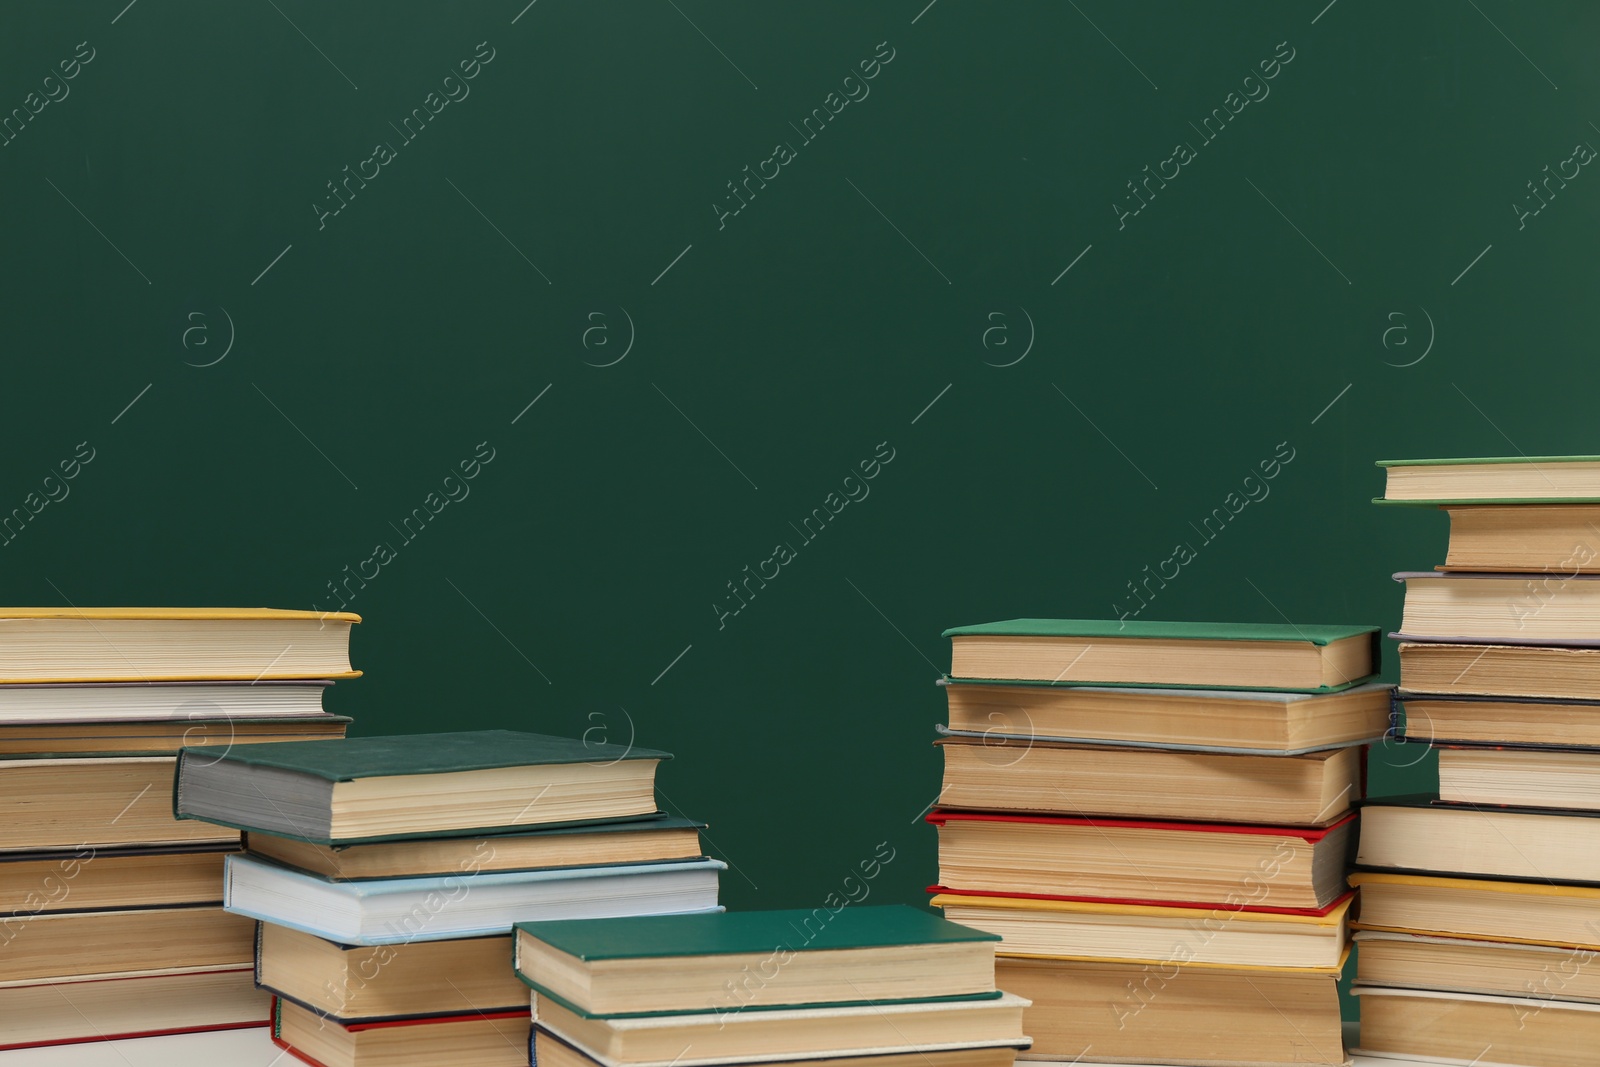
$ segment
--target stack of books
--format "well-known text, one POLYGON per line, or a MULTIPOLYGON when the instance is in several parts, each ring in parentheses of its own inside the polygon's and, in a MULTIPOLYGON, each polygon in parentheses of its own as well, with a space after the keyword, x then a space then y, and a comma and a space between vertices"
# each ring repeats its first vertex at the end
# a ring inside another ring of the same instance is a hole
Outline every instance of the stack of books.
POLYGON ((221 909, 223 860, 240 847, 238 832, 176 820, 170 807, 175 754, 185 744, 205 758, 274 740, 339 739, 349 720, 323 711, 323 694, 334 678, 351 678, 348 644, 355 615, 252 609, 118 609, 0 609, 0 1048, 22 1048, 129 1036, 264 1026, 269 1002, 251 983, 253 925, 221 909))
POLYGON ((1400 649, 1404 742, 1438 751, 1438 793, 1370 801, 1363 816, 1356 882, 1361 886, 1357 976, 1364 1048, 1376 1052, 1558 1067, 1590 1061, 1600 1043, 1600 980, 1593 963, 1600 954, 1600 457, 1389 462, 1384 503, 1442 508, 1449 513, 1450 533, 1445 563, 1434 571, 1396 575, 1406 585, 1400 649))
POLYGON ((940 883, 933 901, 950 919, 1000 934, 998 985, 1033 1002, 1023 1021, 1035 1044, 1024 1058, 1152 1063, 1342 1064, 1345 1060, 1336 982, 1346 956, 1351 895, 1345 884, 1368 743, 1382 738, 1389 721, 1391 690, 1370 680, 1377 668, 1377 631, 1361 627, 1016 620, 947 630, 954 642, 942 789, 929 821, 938 826, 940 883))
POLYGON ((905 906, 842 906, 838 908, 518 924, 515 949, 516 973, 532 988, 531 1011, 536 1030, 530 1059, 541 1067, 701 1067, 744 1064, 805 1064, 809 1067, 1008 1067, 1027 1044, 1021 1016, 1027 1001, 995 990, 995 937, 905 906))
POLYGON ((273 1040, 300 1059, 327 1067, 515 1067, 528 1064, 529 1030, 526 994, 511 969, 511 931, 515 922, 717 911, 719 862, 702 855, 698 824, 657 812, 655 771, 665 752, 520 732, 492 730, 253 746, 221 753, 189 748, 180 753, 172 802, 178 817, 243 829, 247 851, 227 859, 223 902, 230 917, 260 921, 255 957, 258 985, 275 996, 273 1040))

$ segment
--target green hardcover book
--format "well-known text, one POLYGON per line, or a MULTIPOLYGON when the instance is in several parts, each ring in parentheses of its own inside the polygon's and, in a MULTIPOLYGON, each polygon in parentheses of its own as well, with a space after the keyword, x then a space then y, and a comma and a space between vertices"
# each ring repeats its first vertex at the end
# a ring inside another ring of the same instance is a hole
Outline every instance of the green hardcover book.
POLYGON ((495 730, 248 745, 229 749, 185 748, 179 753, 173 796, 174 815, 323 845, 350 844, 391 839, 476 834, 635 818, 655 812, 654 781, 656 766, 670 754, 654 750, 512 731, 495 730))
POLYGON ((952 675, 963 682, 1024 683, 1046 685, 1144 686, 1222 689, 1262 689, 1301 692, 1334 692, 1362 683, 1379 670, 1379 632, 1377 627, 1254 623, 1200 623, 1128 620, 1019 619, 954 628, 944 632, 952 641, 952 675))
POLYGON ((843 901, 837 911, 828 908, 523 923, 516 927, 514 964, 520 977, 535 991, 583 1017, 608 1018, 678 1012, 717 1013, 823 1004, 851 1004, 994 997, 994 943, 1000 938, 905 905, 855 906, 843 901))
POLYGON ((1455 504, 1553 504, 1600 503, 1600 456, 1516 457, 1422 459, 1378 461, 1377 465, 1387 471, 1385 493, 1376 503, 1435 506, 1455 504))

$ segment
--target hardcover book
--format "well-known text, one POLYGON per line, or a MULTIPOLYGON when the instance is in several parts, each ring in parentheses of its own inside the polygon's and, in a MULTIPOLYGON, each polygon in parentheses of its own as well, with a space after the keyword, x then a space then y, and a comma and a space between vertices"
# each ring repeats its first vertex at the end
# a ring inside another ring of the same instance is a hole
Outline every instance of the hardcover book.
POLYGON ((135 721, 143 723, 244 720, 275 717, 312 718, 323 714, 323 693, 335 683, 327 680, 267 679, 246 681, 170 682, 133 681, 82 683, 24 683, 0 684, 0 724, 21 723, 32 725, 135 721))
POLYGON ((179 819, 192 819, 321 844, 352 844, 395 838, 510 831, 560 823, 599 822, 655 813, 654 778, 657 764, 670 755, 656 750, 504 730, 487 730, 242 746, 220 753, 188 748, 179 754, 172 809, 179 819))
POLYGON ((1451 644, 1545 645, 1591 647, 1600 645, 1600 574, 1546 575, 1536 581, 1520 574, 1446 574, 1435 572, 1400 572, 1393 577, 1405 584, 1405 604, 1401 631, 1391 636, 1406 642, 1432 641, 1451 644))
POLYGON ((562 826, 507 834, 391 840, 365 844, 324 845, 255 832, 246 835, 246 847, 253 854, 330 879, 343 880, 459 874, 463 872, 500 871, 647 863, 703 857, 699 832, 706 824, 661 813, 647 818, 590 825, 562 826))
POLYGON ((1349 891, 1328 907, 1301 913, 1241 906, 1202 908, 947 894, 936 895, 930 902, 953 921, 1002 936, 999 956, 1144 963, 1162 967, 1179 954, 1188 966, 1264 966, 1336 972, 1347 953, 1350 909, 1355 895, 1349 891))
POLYGON ((270 998, 255 988, 249 965, 224 968, 190 968, 92 975, 29 983, 0 983, 0 1050, 261 1027, 268 1026, 270 998))
POLYGON ((401 1067, 527 1067, 531 1022, 528 1011, 465 1014, 456 1016, 343 1025, 281 998, 273 1004, 273 1042, 314 1067, 363 1067, 370 1064, 401 1067))
POLYGON ((1431 506, 1478 504, 1600 503, 1600 457, 1580 456, 1550 457, 1457 458, 1379 461, 1377 465, 1387 470, 1385 496, 1376 502, 1431 506))
POLYGON ((1027 1044, 1022 1019, 1027 1000, 1006 994, 978 1000, 901 1002, 744 1011, 680 1012, 625 1018, 590 1018, 534 993, 533 1014, 541 1027, 604 1063, 637 1067, 670 1063, 677 1057, 731 1064, 761 1062, 775 1058, 792 1059, 962 1050, 976 1048, 1016 1048, 1027 1044))
POLYGON ((1406 712, 1402 739, 1427 743, 1482 743, 1600 749, 1600 702, 1590 701, 1454 696, 1404 692, 1398 695, 1406 712))
POLYGON ((339 944, 274 923, 257 923, 256 980, 260 988, 345 1024, 476 1013, 495 1014, 526 1010, 528 992, 510 968, 511 938, 509 934, 442 940, 418 940, 398 945, 358 946, 339 944))
POLYGON ((252 608, 0 608, 0 682, 54 683, 316 679, 359 676, 350 666, 348 648, 351 626, 361 620, 356 614, 252 608))
POLYGON ((202 845, 112 849, 85 848, 0 854, 0 916, 201 904, 221 905, 224 856, 235 849, 228 845, 202 845))
POLYGON ((0 955, 0 983, 28 983, 88 975, 174 968, 220 969, 250 964, 254 953, 254 924, 210 905, 129 910, 53 913, 13 916, 3 923, 8 938, 0 955))
POLYGON ((1195 820, 1315 826, 1336 822, 1363 793, 1364 749, 1348 747, 1299 756, 1160 751, 1155 749, 1070 745, 1039 741, 997 747, 979 739, 952 738, 937 742, 944 756, 944 777, 938 803, 945 809, 1121 817, 1161 817, 1178 811, 1195 820))
POLYGON ((1360 985, 1572 1001, 1600 1004, 1600 976, 1588 965, 1596 955, 1592 949, 1477 940, 1365 929, 1355 934, 1358 950, 1356 982, 1360 985))
POLYGON ((230 855, 227 860, 224 902, 230 912, 297 930, 344 944, 369 946, 508 933, 515 923, 550 919, 595 918, 716 910, 719 872, 727 865, 712 859, 574 869, 464 873, 439 877, 332 881, 245 855, 230 855))
POLYGON ((122 846, 211 844, 236 847, 240 836, 234 829, 174 820, 169 800, 175 761, 171 756, 154 757, 76 758, 43 758, 0 760, 0 853, 57 849, 110 848, 122 846))
POLYGON ((1600 505, 1542 505, 1525 503, 1506 506, 1454 506, 1446 509, 1450 517, 1450 535, 1446 561, 1441 570, 1473 572, 1517 572, 1564 575, 1600 572, 1600 505))
POLYGON ((1354 837, 1355 812, 1324 828, 995 814, 936 810, 926 818, 939 829, 940 891, 968 895, 1087 899, 1119 903, 1201 903, 1220 906, 1247 905, 1317 909, 1326 907, 1344 893, 1346 860, 1354 837))
MULTIPOLYGON (((779 1055, 744 1063, 761 1063, 765 1067, 1012 1067, 1019 1049, 1028 1047, 1028 1039, 1022 1037, 1018 1043, 981 1047, 974 1046, 917 1048, 891 1047, 846 1054, 802 1057, 779 1055)), ((581 1049, 566 1041, 541 1024, 536 1024, 528 1061, 542 1067, 624 1067, 624 1062, 605 1057, 587 1048, 581 1049)), ((687 1049, 670 1059, 647 1063, 627 1063, 626 1067, 739 1067, 725 1059, 705 1059, 693 1057, 692 1050, 687 1049)))
POLYGON ((1225 689, 1266 689, 1325 692, 1346 688, 1367 680, 1378 671, 1378 630, 1373 627, 1095 620, 1018 619, 949 629, 943 634, 953 639, 952 676, 961 680, 983 679, 1047 684, 1156 685, 1225 689))
POLYGON ((1477 805, 1600 811, 1600 752, 1527 746, 1479 745, 1433 743, 1438 757, 1441 802, 1477 805))
POLYGON ((1438 804, 1436 795, 1376 798, 1363 802, 1359 848, 1355 863, 1364 867, 1548 882, 1600 883, 1600 812, 1438 804))
POLYGON ((950 681, 944 683, 949 709, 948 734, 981 738, 993 747, 1019 747, 1005 742, 1041 740, 1075 743, 1097 743, 1208 751, 1299 754, 1377 740, 1387 732, 1392 687, 1374 682, 1321 694, 1269 691, 1062 685, 1017 685, 950 681))
POLYGON ((1416 1056, 1431 1062, 1515 1064, 1531 1067, 1579 1067, 1589 1062, 1593 1050, 1600 1045, 1600 1005, 1526 997, 1502 997, 1429 990, 1400 989, 1358 985, 1351 990, 1361 1001, 1360 1047, 1355 1052, 1385 1056, 1416 1056))
POLYGON ((1581 701, 1600 700, 1600 648, 1513 644, 1475 644, 1459 642, 1437 642, 1403 641, 1399 646, 1402 687, 1408 691, 1438 695, 1475 695, 1581 701))
POLYGON ((601 921, 543 922, 518 925, 514 962, 519 976, 541 995, 586 1018, 661 1012, 707 1012, 827 1003, 920 1000, 945 997, 994 997, 994 936, 903 905, 712 914, 641 917, 601 921), (764 979, 729 990, 728 977, 747 968, 764 979))
POLYGON ((1355 929, 1595 950, 1600 953, 1600 929, 1593 918, 1600 910, 1600 887, 1560 884, 1540 880, 1528 881, 1496 880, 1420 875, 1388 871, 1354 871, 1349 877, 1350 884, 1361 889, 1361 911, 1355 929))
POLYGON ((174 756, 182 747, 224 747, 236 744, 321 740, 343 738, 351 718, 320 713, 308 716, 273 715, 269 717, 224 719, 218 718, 45 722, 0 722, 0 757, 65 758, 84 756, 174 756))
POLYGON ((1003 958, 997 965, 997 978, 1004 988, 1033 1002, 1024 1012, 1024 1029, 1033 1039, 1033 1047, 1018 1058, 1074 1063, 1093 1055, 1098 1062, 1200 1065, 1346 1065, 1335 975, 1256 968, 1226 970, 1173 965, 1153 969, 1147 965, 1003 958))

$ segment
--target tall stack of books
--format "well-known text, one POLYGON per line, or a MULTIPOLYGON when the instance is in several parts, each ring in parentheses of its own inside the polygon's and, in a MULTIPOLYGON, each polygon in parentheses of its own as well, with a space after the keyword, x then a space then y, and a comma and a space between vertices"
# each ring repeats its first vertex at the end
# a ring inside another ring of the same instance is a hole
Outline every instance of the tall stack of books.
POLYGON ((1388 723, 1391 690, 1370 680, 1377 668, 1377 631, 1361 627, 1050 620, 1018 620, 947 630, 953 642, 943 787, 929 821, 938 827, 940 881, 933 901, 950 919, 1000 934, 998 985, 1031 1001, 1023 1026, 1034 1042, 1025 1059, 1155 1063, 1342 1064, 1345 1059, 1336 982, 1346 956, 1351 895, 1345 884, 1368 743, 1382 738, 1388 723))
POLYGON ((238 832, 176 820, 170 807, 175 752, 185 744, 206 759, 262 742, 342 738, 348 719, 324 712, 322 696, 332 679, 355 677, 347 652, 354 615, 251 609, 0 609, 0 1048, 21 1048, 137 1035, 265 1026, 268 1002, 251 984, 252 923, 221 909, 224 859, 239 848, 238 832))
POLYGON ((1027 1001, 995 990, 995 937, 906 906, 843 906, 805 910, 519 924, 516 933, 516 972, 533 990, 531 1007, 536 1029, 531 1059, 541 1067, 718 1067, 743 1064, 804 1064, 808 1067, 1010 1067, 1018 1049, 1027 1047, 1022 1015, 1027 1001))
POLYGON ((178 817, 246 830, 246 852, 227 858, 224 900, 229 916, 260 920, 256 959, 258 984, 275 996, 274 1040, 300 1059, 326 1067, 526 1067, 529 1051, 527 996, 511 969, 511 929, 516 922, 718 911, 718 873, 725 865, 702 854, 698 824, 658 813, 654 790, 656 769, 665 752, 527 733, 493 730, 253 746, 220 754, 191 748, 180 753, 172 802, 178 817))
POLYGON ((1384 503, 1443 508, 1451 518, 1447 560, 1434 571, 1396 575, 1406 586, 1400 653, 1404 742, 1438 751, 1439 793, 1370 801, 1364 812, 1356 876, 1363 898, 1357 953, 1363 1048, 1378 1052, 1554 1067, 1593 1062, 1600 1041, 1600 724, 1600 457, 1560 457, 1389 462, 1384 503))

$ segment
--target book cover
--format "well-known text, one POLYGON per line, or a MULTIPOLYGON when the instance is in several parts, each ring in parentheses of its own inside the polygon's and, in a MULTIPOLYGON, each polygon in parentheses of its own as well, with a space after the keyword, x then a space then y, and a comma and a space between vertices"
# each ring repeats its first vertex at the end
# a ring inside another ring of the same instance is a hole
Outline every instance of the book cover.
POLYGON ((362 621, 356 613, 264 608, 139 607, 100 607, 80 608, 70 607, 16 607, 0 608, 0 620, 62 619, 91 621, 140 620, 168 621, 253 620, 335 621, 354 624, 362 621))
MULTIPOLYGON (((447 1026, 454 1024, 504 1020, 516 1022, 527 1022, 529 1013, 524 1010, 500 1012, 496 1011, 444 1016, 431 1016, 346 1024, 340 1023, 326 1016, 319 1016, 323 1025, 335 1026, 350 1033, 414 1026, 447 1026)), ((270 1023, 271 1029, 270 1038, 274 1045, 313 1067, 328 1067, 282 1038, 282 998, 272 997, 270 1023)))
POLYGON ((1545 456, 1533 457, 1520 455, 1507 457, 1458 457, 1423 459, 1385 460, 1375 461, 1375 466, 1385 468, 1397 466, 1441 466, 1458 465, 1587 463, 1600 463, 1600 456, 1545 456))
POLYGON ((1037 742, 1111 748, 1131 748, 1224 755, 1249 755, 1279 757, 1301 756, 1344 748, 1367 746, 1382 741, 1389 734, 1378 734, 1371 737, 1294 749, 1270 749, 1100 738, 1087 738, 1052 735, 1035 732, 1008 732, 991 729, 980 731, 954 729, 937 723, 934 730, 944 738, 966 738, 985 741, 994 749, 1012 750, 1012 746, 995 745, 995 741, 1037 742))
POLYGON ((922 1045, 840 1050, 834 1055, 807 1054, 801 1057, 779 1054, 753 1059, 741 1059, 735 1062, 724 1059, 698 1059, 682 1054, 670 1061, 634 1062, 622 1063, 577 1046, 547 1026, 535 1022, 530 1038, 529 1063, 538 1066, 538 1047, 544 1042, 550 1042, 599 1067, 740 1067, 745 1064, 774 1064, 805 1063, 823 1067, 865 1067, 877 1060, 915 1056, 931 1067, 959 1067, 975 1051, 992 1048, 1025 1050, 1033 1045, 1031 1039, 1024 1037, 1017 1040, 956 1045, 922 1045))
MULTIPOLYGON (((1099 818, 1068 816, 1023 815, 935 810, 926 815, 924 820, 937 826, 947 822, 972 821, 1081 826, 1123 829, 1134 829, 1289 837, 1297 837, 1312 843, 1320 841, 1330 833, 1354 821, 1358 814, 1353 811, 1326 827, 1310 828, 1255 824, 1159 821, 1107 817, 1099 818)), ((1381 798, 1387 802, 1396 798, 1381 798)))
MULTIPOLYGON (((578 835, 638 832, 648 830, 667 830, 690 829, 702 831, 708 828, 707 823, 659 811, 653 814, 597 823, 543 825, 530 829, 488 832, 466 831, 444 835, 428 835, 429 839, 440 837, 463 837, 481 839, 492 844, 496 841, 518 838, 537 838, 578 835)), ((336 853, 353 848, 368 847, 371 843, 342 841, 322 846, 336 853)), ((377 843, 402 844, 409 838, 389 839, 377 843)), ((250 831, 243 836, 243 847, 249 849, 250 831)), ((269 837, 278 835, 257 831, 259 836, 269 837)), ((329 881, 363 880, 330 878, 329 881)), ((319 877, 315 872, 303 872, 319 877)))
POLYGON ((221 760, 242 766, 270 768, 329 782, 351 781, 363 778, 448 773, 522 766, 584 763, 605 764, 624 759, 670 760, 671 754, 652 749, 508 730, 484 730, 338 739, 310 742, 265 743, 236 748, 220 756, 212 749, 187 749, 180 753, 180 778, 183 758, 191 753, 202 760, 221 760))
POLYGON ((1390 871, 1358 869, 1349 873, 1348 882, 1353 888, 1368 885, 1393 885, 1447 889, 1459 889, 1527 896, 1544 896, 1585 900, 1600 909, 1600 887, 1583 885, 1484 879, 1467 877, 1441 876, 1390 871))
POLYGON ((176 755, 172 744, 162 745, 160 735, 118 732, 127 727, 148 724, 160 724, 182 729, 185 739, 214 734, 217 742, 208 746, 188 745, 215 753, 219 748, 236 743, 280 743, 253 741, 262 732, 307 733, 295 727, 349 727, 353 718, 323 712, 306 715, 260 717, 171 719, 119 719, 101 722, 83 721, 0 721, 0 744, 6 749, 29 749, 0 752, 0 760, 37 760, 96 758, 135 758, 176 755), (117 748, 66 747, 56 752, 47 747, 74 740, 124 743, 117 748), (55 727, 57 732, 30 735, 28 730, 55 727), (241 726, 250 728, 243 735, 238 732, 241 726), (69 734, 59 732, 60 728, 72 728, 69 734))
POLYGON ((1530 705, 1529 715, 1538 715, 1537 705, 1567 705, 1592 707, 1600 711, 1600 701, 1565 697, 1511 696, 1441 693, 1403 689, 1396 689, 1395 700, 1401 704, 1411 701, 1422 701, 1448 703, 1482 703, 1530 705))
MULTIPOLYGON (((1588 582, 1600 580, 1600 574, 1592 573, 1562 574, 1554 576, 1531 575, 1526 573, 1408 571, 1392 574, 1393 580, 1402 583, 1426 580, 1453 583, 1465 581, 1496 581, 1513 583, 1516 588, 1510 595, 1513 601, 1519 596, 1532 597, 1533 579, 1555 580, 1559 586, 1569 582, 1588 582)), ((1541 637, 1526 638, 1497 634, 1492 637, 1486 637, 1412 634, 1404 631, 1395 631, 1387 635, 1396 641, 1433 644, 1492 646, 1526 646, 1588 648, 1600 647, 1600 640, 1541 637)))
POLYGON ((949 887, 937 884, 926 887, 929 894, 982 898, 992 901, 1013 899, 1033 903, 1058 902, 1077 902, 1092 906, 1129 905, 1225 912, 1231 913, 1237 909, 1284 916, 1321 916, 1348 896, 1348 892, 1322 908, 1245 905, 1223 901, 1201 901, 1187 902, 1121 897, 1099 897, 1076 895, 1028 893, 1014 890, 996 891, 949 887))
POLYGON ((1355 808, 1378 807, 1418 808, 1436 811, 1485 812, 1499 812, 1553 818, 1600 818, 1600 809, 1562 808, 1483 804, 1441 800, 1437 794, 1411 794, 1407 795, 1362 798, 1351 801, 1355 808))
POLYGON ((926 944, 1001 940, 998 936, 963 926, 907 905, 857 906, 839 911, 813 935, 801 925, 813 916, 813 909, 740 912, 714 914, 642 916, 615 919, 554 921, 517 924, 517 930, 585 962, 598 960, 767 953, 785 945, 797 951, 891 947, 926 944))
POLYGON ((602 768, 624 761, 660 761, 672 758, 669 753, 630 745, 585 742, 579 739, 504 730, 473 731, 236 745, 220 754, 214 746, 180 749, 170 802, 176 819, 202 821, 246 831, 253 830, 317 844, 359 844, 406 838, 481 836, 486 832, 507 833, 559 825, 601 824, 638 818, 649 811, 506 825, 502 823, 438 830, 370 835, 331 834, 328 828, 334 812, 333 787, 357 780, 475 772, 507 768, 585 764, 602 768), (191 763, 214 784, 229 774, 261 774, 267 784, 255 786, 278 794, 289 788, 306 795, 296 802, 303 815, 296 821, 267 793, 262 794, 287 824, 249 825, 215 809, 203 815, 186 810, 185 789, 191 763))
MULTIPOLYGON (((1509 457, 1457 457, 1432 459, 1380 460, 1374 464, 1380 468, 1403 467, 1520 465, 1555 465, 1577 463, 1600 463, 1600 457, 1588 456, 1567 456, 1545 457, 1513 456, 1509 457)), ((1373 498, 1373 503, 1390 506, 1427 507, 1511 504, 1567 504, 1600 503, 1600 498, 1568 495, 1545 497, 1509 497, 1499 498, 1485 497, 1406 499, 1373 498)))
MULTIPOLYGON (((272 1019, 277 1020, 277 1001, 286 1001, 331 1023, 352 1030, 381 1023, 398 1023, 436 1021, 459 1016, 461 1012, 445 1010, 403 1015, 341 1017, 262 982, 262 954, 264 923, 258 922, 256 936, 256 958, 252 973, 255 986, 273 997, 272 1019)), ((513 1004, 486 1005, 467 1002, 474 1010, 490 1016, 507 1015, 524 1016, 527 1012, 522 1002, 513 1004)), ((346 971, 329 979, 329 988, 341 980, 364 984, 365 970, 357 972, 346 971)), ((474 939, 489 940, 505 940, 506 934, 489 934, 474 939)), ((333 943, 344 952, 358 951, 363 947, 333 943)), ((363 961, 366 968, 374 962, 381 964, 384 957, 379 956, 373 961, 363 961)), ((348 1010, 342 1001, 339 1010, 348 1010)))
POLYGON ((0 1039, 0 1052, 7 1051, 268 1027, 268 999, 252 987, 250 966, 227 967, 196 967, 115 973, 28 982, 5 983, 0 995, 8 1027, 0 1039))
POLYGON ((1237 905, 1155 903, 1151 902, 1098 900, 1089 898, 1003 896, 967 891, 942 890, 934 887, 936 894, 929 903, 933 906, 963 905, 1016 910, 1103 914, 1195 920, 1197 911, 1225 913, 1228 921, 1300 922, 1307 925, 1336 927, 1343 919, 1355 896, 1353 889, 1320 909, 1298 909, 1237 905))
MULTIPOLYGON (((1021 680, 950 676, 943 680, 949 684, 1008 687, 1039 688, 1072 688, 1116 690, 1158 690, 1186 693, 1227 693, 1231 695, 1266 694, 1307 697, 1346 692, 1354 688, 1371 685, 1379 676, 1374 673, 1342 683, 1314 687, 1288 688, 1229 686, 1209 684, 1202 689, 1179 683, 1158 683, 1150 682, 1122 683, 1105 679, 1080 681, 1036 679, 1021 680)), ((1378 663, 1378 651, 1379 633, 1373 632, 1374 663, 1378 663)))
POLYGON ((727 1014, 760 1014, 770 1012, 814 1011, 820 1009, 875 1007, 945 1003, 951 1004, 1002 999, 1006 994, 1000 990, 947 996, 836 1000, 816 1003, 743 1004, 723 1008, 709 1007, 702 1012, 668 1011, 592 1012, 530 979, 518 970, 516 977, 538 997, 546 999, 581 1018, 614 1021, 638 1020, 690 1014, 706 1014, 716 1016, 727 1014))
MULTIPOLYGON (((1521 742, 1462 740, 1433 737, 1421 737, 1402 734, 1391 738, 1396 742, 1417 745, 1423 745, 1442 750, 1485 750, 1569 752, 1600 752, 1600 746, 1564 744, 1541 742, 1521 742)), ((1455 802, 1441 800, 1437 803, 1449 805, 1455 802)), ((1494 805, 1483 805, 1488 808, 1494 805)))
POLYGON ((440 876, 333 881, 255 856, 234 853, 226 858, 224 909, 233 914, 277 924, 341 944, 372 946, 509 933, 515 923, 539 918, 608 917, 640 912, 717 911, 717 877, 727 864, 715 859, 674 860, 616 866, 508 871, 480 871, 440 876))
POLYGON ((1291 624, 1210 622, 1198 623, 1165 621, 1115 620, 1016 619, 1004 621, 955 627, 942 632, 944 637, 989 635, 1105 639, 1130 639, 1145 638, 1206 641, 1263 641, 1304 643, 1321 646, 1340 640, 1370 633, 1376 636, 1379 628, 1365 626, 1319 625, 1296 626, 1291 624))
POLYGON ((1337 964, 1329 967, 1315 967, 1250 965, 1170 959, 1140 959, 1120 957, 1057 956, 1007 952, 1000 955, 1005 959, 1051 961, 1079 964, 1086 963, 1124 966, 1170 968, 1179 971, 1195 970, 1245 975, 1318 975, 1337 979, 1342 973, 1350 955, 1350 946, 1346 945, 1337 964))

